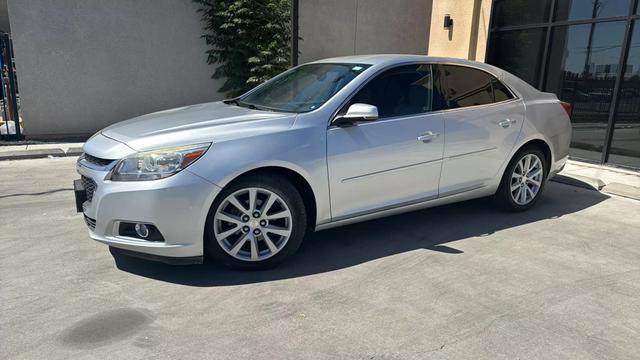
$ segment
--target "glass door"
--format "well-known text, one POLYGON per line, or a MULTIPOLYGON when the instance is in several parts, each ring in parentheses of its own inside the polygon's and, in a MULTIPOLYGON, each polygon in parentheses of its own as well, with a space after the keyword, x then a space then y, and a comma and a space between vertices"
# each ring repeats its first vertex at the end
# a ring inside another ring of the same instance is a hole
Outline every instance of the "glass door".
POLYGON ((609 115, 620 59, 626 24, 625 21, 606 22, 553 27, 544 91, 556 93, 561 100, 571 103, 573 107, 572 119, 573 129, 570 156, 596 162, 601 162, 607 132, 609 115))

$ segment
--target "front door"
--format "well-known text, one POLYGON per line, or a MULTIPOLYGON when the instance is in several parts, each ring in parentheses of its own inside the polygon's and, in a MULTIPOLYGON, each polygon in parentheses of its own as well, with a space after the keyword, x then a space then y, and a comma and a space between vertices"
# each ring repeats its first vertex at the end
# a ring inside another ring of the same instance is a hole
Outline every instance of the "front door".
POLYGON ((351 104, 362 103, 377 106, 380 119, 369 122, 362 122, 350 127, 329 127, 327 139, 327 152, 332 218, 336 220, 369 213, 384 209, 436 198, 438 194, 438 186, 444 143, 444 123, 442 113, 431 113, 433 100, 433 79, 430 65, 405 65, 388 70, 377 76, 358 92, 339 113, 344 113, 351 104))

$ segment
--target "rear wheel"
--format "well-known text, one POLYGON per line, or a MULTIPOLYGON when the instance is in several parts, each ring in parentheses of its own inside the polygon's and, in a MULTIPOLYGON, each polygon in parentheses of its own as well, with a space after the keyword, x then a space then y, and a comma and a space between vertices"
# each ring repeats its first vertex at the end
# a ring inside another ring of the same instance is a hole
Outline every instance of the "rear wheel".
POLYGON ((518 152, 510 162, 504 174, 499 188, 495 195, 496 202, 504 209, 511 211, 523 211, 532 207, 538 200, 543 190, 548 172, 548 166, 545 155, 536 147, 527 147, 518 152))
POLYGON ((274 267, 296 252, 302 242, 306 228, 306 212, 302 198, 294 186, 281 176, 253 175, 230 184, 223 190, 214 203, 209 213, 205 235, 205 250, 207 255, 232 268, 251 269, 262 269, 274 267))

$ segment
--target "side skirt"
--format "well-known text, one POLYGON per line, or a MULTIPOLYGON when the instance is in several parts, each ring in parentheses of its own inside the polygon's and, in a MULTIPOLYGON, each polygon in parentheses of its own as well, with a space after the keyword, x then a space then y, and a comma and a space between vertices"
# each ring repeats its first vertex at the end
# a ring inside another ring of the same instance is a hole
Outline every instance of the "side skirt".
POLYGON ((337 227, 356 223, 394 215, 447 204, 479 198, 495 194, 497 186, 485 186, 472 190, 467 190, 463 192, 449 195, 444 197, 426 200, 421 202, 404 205, 371 212, 364 214, 336 220, 326 223, 317 225, 315 230, 320 231, 337 227))

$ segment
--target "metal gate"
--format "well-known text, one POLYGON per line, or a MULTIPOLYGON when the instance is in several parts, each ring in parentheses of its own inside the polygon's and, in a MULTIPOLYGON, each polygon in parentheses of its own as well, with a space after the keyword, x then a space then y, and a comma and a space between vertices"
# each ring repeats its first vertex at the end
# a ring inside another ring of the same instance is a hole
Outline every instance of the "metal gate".
POLYGON ((2 81, 1 87, 0 116, 3 118, 0 121, 0 138, 3 140, 18 140, 23 139, 19 113, 20 107, 19 91, 18 90, 13 49, 10 35, 6 33, 0 33, 0 66, 2 81))

